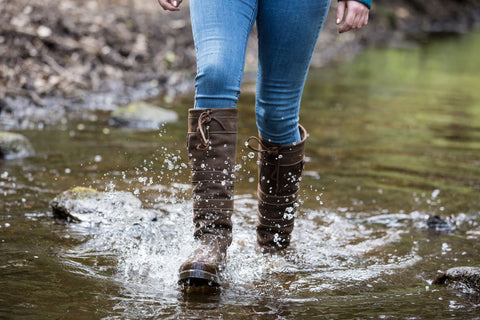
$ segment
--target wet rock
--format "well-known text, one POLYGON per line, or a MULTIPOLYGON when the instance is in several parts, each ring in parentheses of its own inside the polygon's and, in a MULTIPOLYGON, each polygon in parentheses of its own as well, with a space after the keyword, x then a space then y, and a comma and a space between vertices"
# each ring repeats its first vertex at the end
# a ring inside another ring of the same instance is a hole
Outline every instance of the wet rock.
POLYGON ((434 282, 434 284, 450 284, 456 287, 463 289, 467 293, 480 294, 480 267, 456 267, 447 270, 444 274, 438 277, 434 282))
POLYGON ((429 229, 441 232, 448 232, 454 230, 454 227, 450 225, 447 221, 444 220, 440 217, 436 215, 435 216, 431 216, 427 219, 426 224, 429 229))
POLYGON ((115 222, 120 222, 126 218, 131 219, 133 217, 138 221, 156 221, 156 214, 150 210, 143 209, 141 201, 132 194, 127 192, 101 192, 94 189, 82 187, 76 187, 60 194, 51 201, 50 204, 54 217, 69 222, 84 222, 96 224, 111 224, 115 222))
POLYGON ((0 131, 0 158, 9 159, 13 159, 22 158, 30 156, 34 154, 34 150, 31 144, 27 138, 20 134, 0 131))
POLYGON ((125 106, 121 107, 112 112, 110 124, 114 126, 126 127, 140 129, 159 129, 164 123, 177 121, 178 117, 177 113, 171 110, 167 110, 145 102, 136 102, 125 106))
POLYGON ((69 222, 75 221, 78 222, 82 220, 71 213, 73 212, 76 213, 76 202, 84 200, 100 200, 100 192, 90 188, 77 187, 70 190, 65 191, 53 199, 50 203, 54 217, 59 219, 63 219, 69 222))

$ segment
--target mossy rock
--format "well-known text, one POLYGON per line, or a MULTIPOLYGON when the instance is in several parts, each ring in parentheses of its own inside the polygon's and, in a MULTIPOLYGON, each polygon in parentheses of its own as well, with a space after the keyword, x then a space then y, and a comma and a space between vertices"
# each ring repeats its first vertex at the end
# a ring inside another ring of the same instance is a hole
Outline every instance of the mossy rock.
POLYGON ((34 154, 34 150, 31 144, 27 138, 20 134, 8 132, 0 131, 0 158, 7 159, 15 159, 22 158, 30 156, 34 154))
POLYGON ((136 219, 139 221, 149 221, 156 220, 156 215, 152 210, 143 209, 141 201, 132 194, 128 192, 102 192, 94 189, 82 187, 76 187, 60 194, 51 201, 50 204, 54 217, 69 222, 84 222, 96 224, 110 224, 121 221, 125 219, 131 221, 136 219))
POLYGON ((60 194, 51 201, 50 204, 53 214, 55 218, 67 220, 69 222, 79 222, 82 220, 76 216, 72 215, 72 211, 74 208, 74 202, 87 199, 92 200, 99 200, 101 197, 101 193, 95 189, 82 187, 76 187, 60 194))
POLYGON ((111 125, 119 127, 125 127, 137 129, 154 130, 158 129, 165 123, 170 122, 174 122, 178 120, 178 116, 176 112, 169 110, 144 102, 136 102, 125 106, 122 106, 113 111, 111 115, 110 122, 111 125))

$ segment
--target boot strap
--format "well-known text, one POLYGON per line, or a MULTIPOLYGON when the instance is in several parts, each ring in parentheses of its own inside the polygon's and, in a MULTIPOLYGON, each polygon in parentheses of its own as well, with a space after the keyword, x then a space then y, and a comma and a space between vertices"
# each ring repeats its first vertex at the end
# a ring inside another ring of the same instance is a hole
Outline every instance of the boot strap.
POLYGON ((293 226, 295 218, 294 219, 293 215, 291 219, 286 219, 282 217, 283 218, 276 219, 265 217, 260 214, 258 214, 258 216, 257 227, 261 226, 266 227, 283 228, 287 228, 293 226))
POLYGON ((283 196, 273 195, 268 194, 264 192, 260 189, 260 185, 259 185, 257 190, 257 194, 259 201, 266 204, 273 205, 279 205, 281 206, 290 205, 296 202, 298 198, 298 193, 283 196))
POLYGON ((220 182, 224 181, 229 184, 233 184, 233 182, 235 178, 235 176, 233 172, 229 172, 225 173, 221 171, 193 171, 191 177, 193 183, 199 182, 202 181, 209 181, 220 182))
POLYGON ((223 199, 202 199, 200 200, 194 200, 193 207, 195 209, 205 209, 212 210, 210 209, 227 210, 233 210, 233 200, 223 199))

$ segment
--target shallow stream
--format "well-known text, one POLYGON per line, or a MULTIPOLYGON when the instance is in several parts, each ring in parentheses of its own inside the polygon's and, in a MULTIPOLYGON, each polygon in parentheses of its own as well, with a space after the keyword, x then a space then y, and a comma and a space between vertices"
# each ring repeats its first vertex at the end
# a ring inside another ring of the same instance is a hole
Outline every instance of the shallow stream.
POLYGON ((192 101, 190 96, 166 105, 180 113, 180 122, 166 125, 161 131, 134 131, 109 127, 107 113, 78 115, 60 125, 37 131, 23 131, 36 148, 36 156, 21 160, 0 161, 0 319, 127 319, 153 318, 176 319, 239 319, 382 318, 386 319, 475 318, 480 314, 480 306, 467 292, 431 284, 440 271, 456 266, 480 266, 480 40, 480 32, 457 38, 439 39, 420 47, 367 51, 351 62, 311 72, 304 93, 301 121, 309 132, 306 169, 302 183, 301 204, 294 232, 292 247, 285 255, 261 257, 254 253, 256 168, 255 157, 241 143, 255 133, 253 98, 247 83, 239 105, 241 118, 234 223, 234 242, 230 248, 224 289, 215 296, 185 296, 176 284, 177 270, 192 246, 191 199, 185 146, 186 110, 192 101), (99 217, 83 223, 66 224, 53 219, 49 205, 54 196, 74 186, 90 187, 110 192, 127 191, 137 195, 146 211, 123 207, 106 210, 99 217), (427 229, 426 218, 436 214, 449 222, 453 230, 444 232, 427 229))

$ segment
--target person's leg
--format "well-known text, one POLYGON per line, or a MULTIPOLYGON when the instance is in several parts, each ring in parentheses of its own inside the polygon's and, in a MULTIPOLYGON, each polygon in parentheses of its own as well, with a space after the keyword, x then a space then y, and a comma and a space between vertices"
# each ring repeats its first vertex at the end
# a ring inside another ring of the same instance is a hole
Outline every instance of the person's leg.
POLYGON ((330 4, 330 0, 300 1, 278 0, 259 0, 257 23, 259 48, 259 68, 257 81, 256 116, 260 136, 258 140, 259 162, 257 242, 257 248, 263 252, 274 252, 285 248, 289 245, 296 212, 299 184, 304 163, 305 144, 307 133, 298 123, 301 96, 313 52, 330 4))
POLYGON ((259 4, 257 21, 259 50, 259 66, 257 82, 256 115, 260 136, 270 142, 282 145, 287 145, 301 141, 298 126, 300 102, 305 81, 313 52, 321 29, 325 20, 330 4, 330 0, 299 1, 277 0, 260 0, 259 4))
POLYGON ((235 106, 239 95, 247 40, 256 15, 257 0, 220 1, 216 0, 190 0, 192 25, 197 56, 198 73, 196 79, 195 109, 189 109, 187 138, 189 162, 192 172, 191 178, 193 186, 193 206, 195 229, 196 249, 181 266, 179 272, 180 283, 192 286, 216 286, 220 285, 219 274, 223 266, 227 250, 232 241, 232 225, 234 173, 237 137, 237 110, 235 106))
POLYGON ((257 0, 240 0, 230 1, 208 0, 191 0, 190 5, 192 28, 197 60, 197 68, 195 100, 195 108, 233 108, 237 104, 243 74, 246 48, 248 39, 257 14, 257 0))

